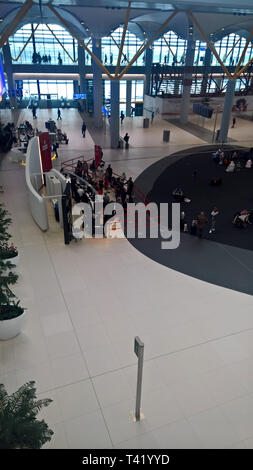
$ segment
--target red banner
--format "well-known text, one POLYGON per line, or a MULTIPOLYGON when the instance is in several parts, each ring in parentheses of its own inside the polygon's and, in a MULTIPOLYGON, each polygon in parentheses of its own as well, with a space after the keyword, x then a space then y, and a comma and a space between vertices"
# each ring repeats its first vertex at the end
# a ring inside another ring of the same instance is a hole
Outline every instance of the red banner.
POLYGON ((52 168, 51 152, 50 137, 48 132, 43 132, 43 133, 39 135, 40 150, 41 156, 42 168, 43 172, 47 172, 51 170, 52 168))
POLYGON ((96 168, 97 168, 101 160, 102 156, 102 150, 100 146, 96 145, 95 146, 95 164, 96 168))

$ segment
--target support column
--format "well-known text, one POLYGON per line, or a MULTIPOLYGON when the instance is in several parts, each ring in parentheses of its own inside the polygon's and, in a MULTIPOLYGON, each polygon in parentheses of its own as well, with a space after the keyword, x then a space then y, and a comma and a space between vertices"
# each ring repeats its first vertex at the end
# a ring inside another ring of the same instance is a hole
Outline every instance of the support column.
MULTIPOLYGON (((78 43, 78 64, 80 79, 80 92, 81 94, 86 93, 87 96, 87 81, 85 78, 85 52, 83 48, 78 43)), ((83 109, 81 110, 86 111, 87 111, 86 107, 87 101, 87 97, 86 100, 81 100, 80 102, 83 109)))
POLYGON ((146 51, 146 56, 145 73, 146 77, 145 84, 145 94, 150 95, 151 91, 150 89, 151 81, 152 66, 153 58, 153 49, 147 48, 146 51))
POLYGON ((15 85, 15 80, 13 79, 13 75, 12 62, 9 44, 8 40, 6 44, 2 48, 4 60, 4 70, 7 76, 8 86, 8 90, 13 90, 8 93, 9 95, 10 104, 11 108, 17 108, 17 101, 15 93, 16 86, 15 85))
POLYGON ((179 79, 175 79, 174 84, 174 88, 173 93, 176 95, 180 94, 180 81, 179 79))
POLYGON ((201 94, 204 95, 206 94, 207 89, 208 79, 210 71, 210 67, 212 58, 212 53, 210 49, 208 47, 206 50, 203 64, 204 68, 203 78, 201 88, 201 94))
POLYGON ((127 80, 126 83, 126 117, 130 117, 131 115, 131 106, 132 88, 132 82, 131 80, 127 80))
POLYGON ((183 81, 183 86, 182 99, 180 117, 180 121, 183 125, 188 121, 188 117, 190 104, 190 96, 192 81, 192 69, 194 60, 195 48, 195 41, 192 39, 193 35, 193 29, 191 29, 192 34, 188 36, 188 40, 187 47, 185 65, 185 71, 183 81))
POLYGON ((79 90, 78 81, 74 80, 73 83, 73 94, 78 94, 79 92, 79 90))
MULTIPOLYGON (((99 66, 92 60, 93 76, 93 95, 94 117, 94 123, 95 127, 100 128, 103 126, 102 117, 102 72, 99 66)), ((101 61, 101 39, 97 39, 93 38, 92 41, 92 51, 95 56, 101 61)))
POLYGON ((216 84, 216 88, 215 86, 217 92, 220 92, 220 88, 222 84, 222 79, 218 78, 216 79, 215 80, 216 84))
POLYGON ((229 80, 227 86, 224 104, 222 116, 221 127, 220 126, 219 142, 223 143, 227 141, 227 137, 229 128, 232 109, 234 101, 235 91, 236 80, 229 80))
POLYGON ((120 82, 118 81, 111 81, 111 110, 110 121, 111 143, 111 148, 118 148, 119 140, 119 88, 120 82))

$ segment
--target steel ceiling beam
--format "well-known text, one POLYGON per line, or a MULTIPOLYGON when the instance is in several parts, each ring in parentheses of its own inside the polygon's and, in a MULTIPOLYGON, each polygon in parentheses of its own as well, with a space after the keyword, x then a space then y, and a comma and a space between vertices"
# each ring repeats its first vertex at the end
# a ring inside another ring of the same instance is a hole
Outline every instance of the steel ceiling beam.
POLYGON ((79 43, 86 51, 92 58, 102 70, 109 78, 111 80, 115 80, 114 76, 112 76, 108 70, 89 48, 87 46, 82 39, 80 39, 78 35, 73 31, 69 24, 55 9, 51 4, 47 4, 48 8, 52 11, 61 22, 64 26, 69 32, 79 43))
POLYGON ((121 42, 119 50, 118 59, 115 71, 115 77, 119 76, 118 75, 120 65, 122 54, 123 48, 124 46, 126 33, 129 20, 130 13, 131 9, 131 2, 129 2, 128 7, 126 13, 126 15, 124 27, 122 35, 121 42))
POLYGON ((224 72, 229 79, 233 79, 233 77, 221 59, 214 46, 206 35, 203 30, 194 16, 191 12, 189 12, 187 13, 189 17, 195 25, 201 35, 206 42, 209 48, 212 52, 221 66, 224 72))
POLYGON ((145 42, 144 43, 139 49, 135 55, 131 60, 129 63, 118 76, 119 79, 124 75, 131 66, 138 58, 154 41, 163 31, 164 29, 175 16, 176 16, 178 12, 176 9, 169 17, 161 26, 157 31, 152 37, 152 38, 145 42))
POLYGON ((246 42, 240 58, 235 70, 234 75, 236 76, 239 71, 240 67, 241 64, 245 56, 247 48, 248 48, 249 43, 252 38, 253 34, 253 28, 252 28, 249 34, 248 38, 246 42))
POLYGON ((3 33, 0 38, 0 48, 2 48, 18 26, 20 25, 20 23, 34 4, 32 0, 26 0, 26 1, 23 6, 19 9, 16 15, 13 19, 11 23, 7 27, 3 33))

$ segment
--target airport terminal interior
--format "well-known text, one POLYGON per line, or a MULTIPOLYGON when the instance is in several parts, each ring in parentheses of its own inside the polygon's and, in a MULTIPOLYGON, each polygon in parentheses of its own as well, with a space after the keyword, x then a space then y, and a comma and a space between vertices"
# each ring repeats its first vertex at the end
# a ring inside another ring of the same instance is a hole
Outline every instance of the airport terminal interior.
POLYGON ((37 399, 52 399, 51 403, 39 411, 38 420, 44 420, 53 433, 40 447, 44 449, 253 449, 253 165, 253 0, 225 0, 123 1, 109 0, 0 0, 0 207, 6 208, 12 220, 8 228, 11 238, 4 242, 0 212, 0 380, 10 396, 29 381, 35 381, 37 399), (98 238, 95 213, 97 199, 105 210, 106 204, 123 206, 123 223, 131 204, 168 204, 167 227, 172 228, 171 246, 163 250, 162 223, 156 214, 135 218, 132 224, 140 236, 130 238, 115 215, 98 238), (22 308, 18 317, 6 317, 6 271, 4 250, 11 251, 15 246, 14 271, 19 276, 11 288, 22 308), (89 234, 83 214, 87 205, 92 209, 92 226, 89 234), (137 404, 137 375, 142 365, 141 402, 137 404), (151 237, 151 228, 158 221, 159 237, 151 237), (171 215, 173 205, 179 210, 177 222, 171 215), (175 247, 172 243, 176 237, 180 239, 175 247))

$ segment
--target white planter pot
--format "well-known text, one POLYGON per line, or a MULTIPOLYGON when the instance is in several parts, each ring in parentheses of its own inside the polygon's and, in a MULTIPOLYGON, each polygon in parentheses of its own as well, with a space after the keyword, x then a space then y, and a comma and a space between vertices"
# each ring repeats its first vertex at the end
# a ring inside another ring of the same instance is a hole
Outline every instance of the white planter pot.
POLYGON ((15 337, 21 332, 25 319, 26 312, 24 311, 21 315, 13 319, 0 321, 0 340, 7 340, 15 337))
POLYGON ((15 257, 14 257, 7 259, 4 260, 5 263, 9 262, 13 264, 16 267, 14 267, 10 270, 11 269, 6 270, 5 274, 6 272, 7 276, 10 271, 11 271, 15 273, 17 271, 17 267, 19 262, 19 254, 15 257))

